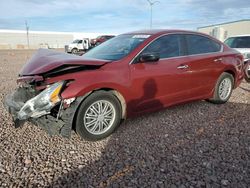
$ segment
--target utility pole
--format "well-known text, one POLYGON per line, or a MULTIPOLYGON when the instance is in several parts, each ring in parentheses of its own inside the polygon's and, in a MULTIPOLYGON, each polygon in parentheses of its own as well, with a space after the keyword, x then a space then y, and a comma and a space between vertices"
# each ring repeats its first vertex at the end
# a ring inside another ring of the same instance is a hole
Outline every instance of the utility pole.
POLYGON ((27 39, 27 44, 29 50, 29 27, 26 19, 25 22, 26 29, 27 39))
POLYGON ((147 0, 150 6, 150 29, 152 29, 153 22, 152 18, 153 20, 152 16, 153 18, 153 12, 152 8, 153 10, 153 5, 156 3, 160 3, 160 1, 157 1, 147 0))

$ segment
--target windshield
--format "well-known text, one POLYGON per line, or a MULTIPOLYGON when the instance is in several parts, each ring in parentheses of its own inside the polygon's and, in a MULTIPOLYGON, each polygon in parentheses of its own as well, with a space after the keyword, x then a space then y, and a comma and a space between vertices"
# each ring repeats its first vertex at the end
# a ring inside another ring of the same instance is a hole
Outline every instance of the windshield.
POLYGON ((83 55, 84 57, 91 58, 107 60, 111 60, 114 61, 119 60, 126 56, 134 49, 140 44, 147 38, 151 35, 133 35, 129 34, 127 35, 120 35, 111 39, 92 49, 90 51, 83 55))
POLYGON ((234 48, 250 48, 250 36, 244 36, 240 37, 233 37, 229 38, 225 41, 225 45, 226 43, 229 47, 234 48))
POLYGON ((78 43, 79 41, 80 40, 75 40, 71 43, 78 43))

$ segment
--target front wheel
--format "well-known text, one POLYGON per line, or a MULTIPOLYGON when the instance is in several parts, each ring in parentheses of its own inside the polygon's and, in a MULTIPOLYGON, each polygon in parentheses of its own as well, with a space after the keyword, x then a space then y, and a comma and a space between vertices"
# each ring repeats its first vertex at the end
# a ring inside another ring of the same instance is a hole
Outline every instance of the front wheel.
POLYGON ((121 106, 119 100, 112 94, 108 92, 104 91, 97 91, 84 100, 79 109, 77 114, 76 121, 76 132, 83 138, 89 140, 99 140, 104 138, 110 135, 116 128, 120 123, 122 111, 121 113, 121 106))
POLYGON ((73 54, 77 54, 78 50, 75 48, 73 48, 71 52, 73 54))
POLYGON ((210 102, 217 104, 221 104, 226 103, 229 99, 232 93, 233 88, 234 84, 234 77, 230 74, 225 72, 221 74, 217 81, 214 91, 213 98, 209 99, 210 102))

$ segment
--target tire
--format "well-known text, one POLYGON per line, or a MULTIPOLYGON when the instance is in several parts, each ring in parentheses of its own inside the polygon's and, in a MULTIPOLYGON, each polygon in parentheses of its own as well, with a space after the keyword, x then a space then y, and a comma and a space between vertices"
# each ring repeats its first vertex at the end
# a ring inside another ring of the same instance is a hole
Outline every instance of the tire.
POLYGON ((94 141, 102 139, 108 137, 112 133, 113 133, 120 123, 122 115, 121 105, 118 99, 112 94, 106 91, 96 91, 84 100, 78 110, 76 118, 76 132, 84 139, 94 141), (104 108, 106 104, 106 109, 104 108), (102 111, 100 114, 100 109, 102 111), (105 113, 106 111, 106 115, 104 115, 105 113))
POLYGON ((250 83, 250 78, 246 77, 245 80, 246 82, 250 83))
MULTIPOLYGON (((246 81, 246 82, 250 83, 250 70, 246 70, 245 73, 244 77, 246 81)), ((249 64, 249 66, 250 66, 250 65, 249 64)), ((248 68, 247 67, 247 69, 248 69, 248 68)))
POLYGON ((71 51, 72 54, 77 54, 78 50, 75 48, 74 47, 71 51))
POLYGON ((221 74, 217 81, 214 92, 213 97, 207 101, 214 103, 215 104, 221 104, 226 103, 229 99, 232 93, 232 92, 234 85, 234 77, 230 74, 225 72, 221 74), (223 93, 223 89, 224 87, 224 91, 223 93))

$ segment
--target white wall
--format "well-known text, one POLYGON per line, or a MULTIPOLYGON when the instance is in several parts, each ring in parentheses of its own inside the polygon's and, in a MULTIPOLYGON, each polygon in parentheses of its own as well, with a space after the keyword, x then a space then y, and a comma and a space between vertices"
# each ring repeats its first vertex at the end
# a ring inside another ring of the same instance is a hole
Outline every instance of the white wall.
MULTIPOLYGON (((70 43, 75 39, 88 38, 93 39, 91 38, 96 38, 97 36, 106 34, 108 33, 87 33, 81 32, 83 33, 71 32, 54 32, 34 31, 29 31, 29 48, 31 49, 35 49, 43 47, 56 48, 64 48, 64 46, 70 43)), ((25 30, 0 30, 0 49, 26 49, 28 48, 27 41, 27 34, 25 30)))
POLYGON ((250 33, 250 20, 241 20, 243 21, 225 23, 212 26, 210 26, 198 28, 198 31, 211 35, 222 41, 224 41, 226 38, 237 35, 249 35, 250 33))

